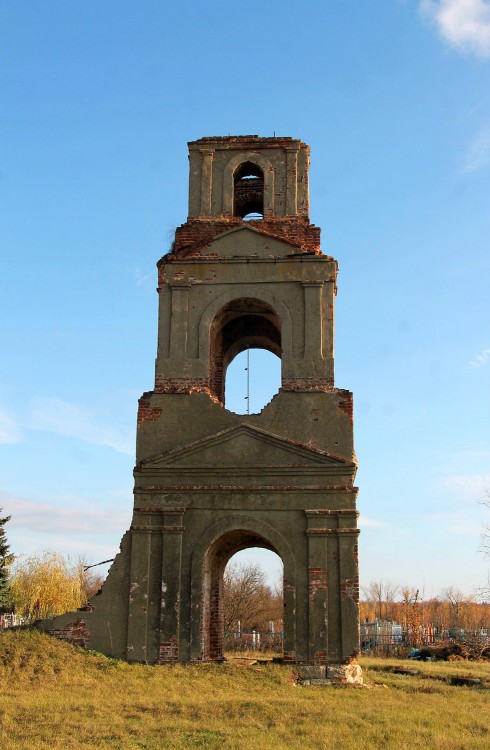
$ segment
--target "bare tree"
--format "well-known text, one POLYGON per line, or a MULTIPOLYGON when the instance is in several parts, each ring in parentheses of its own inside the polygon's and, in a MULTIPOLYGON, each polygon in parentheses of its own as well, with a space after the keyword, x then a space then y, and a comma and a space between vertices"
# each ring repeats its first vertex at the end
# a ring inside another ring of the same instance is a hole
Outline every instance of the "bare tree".
POLYGON ((92 567, 86 556, 82 554, 78 556, 75 568, 80 581, 80 585, 85 597, 86 601, 90 600, 100 589, 104 581, 104 577, 97 573, 92 567))
POLYGON ((282 618, 282 592, 273 590, 266 582, 266 575, 259 565, 251 563, 242 565, 230 563, 224 572, 223 589, 224 627, 226 631, 237 630, 239 621, 242 629, 257 630, 268 629, 268 622, 272 620, 276 622, 282 618))
POLYGON ((472 599, 456 588, 452 586, 442 589, 441 598, 448 603, 449 609, 449 626, 456 628, 464 628, 464 621, 468 604, 472 599))
POLYGON ((392 606, 399 592, 399 587, 389 580, 387 581, 380 580, 378 581, 371 581, 369 585, 363 588, 363 593, 366 598, 373 603, 375 619, 381 620, 393 618, 392 606))
POLYGON ((382 581, 371 581, 367 589, 367 595, 370 601, 374 603, 375 618, 381 621, 382 617, 383 585, 382 581))
POLYGON ((393 610, 393 606, 396 599, 400 592, 399 586, 395 584, 391 581, 387 580, 384 585, 385 585, 385 589, 384 594, 386 605, 386 613, 385 615, 387 620, 395 620, 395 615, 393 610))
MULTIPOLYGON (((481 544, 481 550, 486 557, 490 559, 490 523, 484 522, 482 527, 481 544)), ((490 574, 489 572, 486 584, 477 591, 480 598, 487 601, 490 597, 490 574)), ((490 511, 490 490, 486 489, 483 497, 480 502, 490 511)))

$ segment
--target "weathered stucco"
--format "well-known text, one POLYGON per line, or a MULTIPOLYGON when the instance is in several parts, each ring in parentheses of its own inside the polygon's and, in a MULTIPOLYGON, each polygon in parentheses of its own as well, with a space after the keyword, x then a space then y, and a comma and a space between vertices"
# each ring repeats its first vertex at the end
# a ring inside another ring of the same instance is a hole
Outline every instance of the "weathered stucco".
POLYGON ((284 563, 284 661, 307 665, 349 664, 358 647, 358 585, 356 489, 353 485, 357 466, 353 446, 352 393, 335 387, 333 348, 337 261, 320 253, 319 229, 309 224, 308 174, 309 148, 296 139, 246 137, 205 138, 190 144, 189 221, 178 229, 171 252, 159 260, 159 329, 154 388, 139 401, 133 521, 101 591, 84 610, 39 623, 40 628, 112 656, 151 663, 221 660, 222 628, 221 594, 223 570, 233 553, 257 545, 276 551, 284 563), (236 354, 248 347, 266 348, 281 357, 282 388, 260 414, 236 415, 223 407, 226 368, 236 354), (264 216, 247 222, 241 219, 249 207, 264 216))

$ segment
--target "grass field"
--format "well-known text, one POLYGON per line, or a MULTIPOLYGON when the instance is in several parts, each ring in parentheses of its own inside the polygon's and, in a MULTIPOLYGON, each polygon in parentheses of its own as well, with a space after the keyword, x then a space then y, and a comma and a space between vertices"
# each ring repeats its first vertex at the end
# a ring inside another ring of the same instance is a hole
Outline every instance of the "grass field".
POLYGON ((269 664, 240 667, 232 664, 161 667, 131 665, 77 649, 33 631, 5 631, 0 634, 0 749, 5 750, 68 750, 72 748, 144 748, 150 750, 164 748, 228 748, 239 750, 278 750, 293 748, 363 749, 367 748, 488 750, 490 746, 490 665, 464 662, 417 664, 371 658, 361 660, 368 688, 296 687, 290 668, 269 664), (483 680, 480 688, 456 687, 447 683, 450 676, 470 674, 483 680), (420 676, 396 675, 390 669, 405 665, 421 670, 420 676))

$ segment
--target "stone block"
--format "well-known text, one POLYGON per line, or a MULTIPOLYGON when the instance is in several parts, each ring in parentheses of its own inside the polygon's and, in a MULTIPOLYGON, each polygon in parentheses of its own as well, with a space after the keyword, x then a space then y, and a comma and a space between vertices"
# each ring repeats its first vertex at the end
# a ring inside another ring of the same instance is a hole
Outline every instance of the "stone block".
POLYGON ((363 685, 362 669, 357 663, 350 663, 352 664, 340 665, 329 665, 327 669, 327 677, 333 684, 346 685, 363 685))
POLYGON ((321 679, 326 677, 326 671, 327 669, 325 665, 303 665, 295 665, 295 671, 298 676, 301 680, 309 678, 316 679, 321 679))

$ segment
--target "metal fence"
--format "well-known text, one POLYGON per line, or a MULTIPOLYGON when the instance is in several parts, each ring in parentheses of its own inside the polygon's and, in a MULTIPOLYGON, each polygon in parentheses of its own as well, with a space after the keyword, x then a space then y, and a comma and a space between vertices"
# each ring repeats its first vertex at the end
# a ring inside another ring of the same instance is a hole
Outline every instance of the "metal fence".
POLYGON ((429 646, 443 640, 463 640, 468 637, 478 637, 490 642, 490 629, 483 628, 477 631, 468 631, 458 628, 444 628, 431 624, 422 625, 416 628, 405 627, 400 623, 385 621, 375 621, 360 623, 360 645, 362 653, 378 652, 391 653, 402 647, 407 647, 415 645, 422 646, 429 646))
POLYGON ((263 631, 253 630, 249 631, 241 630, 239 631, 225 631, 224 636, 224 650, 230 652, 239 652, 250 651, 282 653, 283 648, 283 631, 263 631))
POLYGON ((5 629, 11 627, 19 626, 25 624, 25 619, 13 613, 0 613, 0 629, 5 629))

